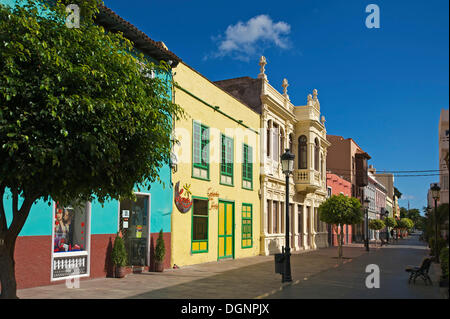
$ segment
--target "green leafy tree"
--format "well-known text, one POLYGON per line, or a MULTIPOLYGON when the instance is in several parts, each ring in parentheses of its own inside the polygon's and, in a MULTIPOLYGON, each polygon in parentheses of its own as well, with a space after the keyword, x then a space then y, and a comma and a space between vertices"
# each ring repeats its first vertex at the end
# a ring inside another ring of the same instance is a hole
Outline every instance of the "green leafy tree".
POLYGON ((421 216, 420 211, 419 209, 414 208, 409 210, 403 207, 401 207, 400 210, 400 218, 407 218, 411 220, 416 224, 419 222, 421 216))
POLYGON ((417 225, 419 222, 421 217, 420 210, 415 208, 411 208, 413 209, 408 210, 406 217, 410 219, 415 224, 413 225, 417 225))
POLYGON ((406 231, 407 231, 411 230, 414 226, 414 224, 412 220, 408 218, 401 218, 401 219, 397 221, 398 229, 402 232, 402 236, 404 236, 406 231))
POLYGON ((329 198, 319 206, 319 216, 320 220, 331 225, 338 237, 338 257, 341 258, 343 253, 342 249, 343 241, 343 226, 347 224, 357 224, 363 221, 363 211, 360 202, 355 198, 346 196, 342 194, 334 195, 329 198))
POLYGON ((16 284, 14 266, 14 250, 17 237, 26 221, 32 205, 38 200, 68 202, 74 199, 106 201, 112 199, 133 198, 133 189, 136 184, 145 187, 159 179, 159 169, 170 161, 172 122, 182 116, 183 112, 170 98, 171 85, 157 77, 145 76, 153 69, 162 75, 170 70, 165 63, 155 65, 134 49, 131 42, 119 33, 108 32, 94 23, 93 16, 97 10, 97 0, 68 1, 79 4, 83 14, 79 28, 67 28, 64 23, 66 16, 64 3, 59 1, 42 14, 42 3, 36 0, 27 0, 24 6, 7 7, 0 4, 0 196, 2 200, 0 207, 0 268, 1 298, 16 298, 16 284), (5 192, 10 192, 12 200, 12 221, 7 224, 4 204, 5 192))
POLYGON ((397 222, 396 222, 395 218, 391 217, 386 217, 384 220, 384 222, 386 226, 386 227, 393 228, 396 226, 397 222))
POLYGON ((425 225, 424 230, 425 233, 424 238, 428 243, 432 251, 432 255, 435 255, 434 251, 435 249, 436 227, 437 225, 438 232, 437 236, 438 240, 438 250, 446 246, 447 240, 443 239, 441 231, 446 230, 448 234, 449 204, 442 204, 438 206, 437 210, 433 209, 428 210, 424 208, 426 218, 424 222, 425 225))
POLYGON ((408 210, 404 207, 400 207, 400 218, 406 218, 407 216, 407 214, 408 210))
POLYGON ((385 216, 384 221, 386 228, 386 237, 389 242, 390 234, 390 229, 395 228, 395 227, 397 223, 395 218, 391 217, 386 217, 385 216))
MULTIPOLYGON (((425 226, 425 239, 428 241, 429 238, 435 237, 436 221, 437 223, 438 229, 444 229, 448 227, 449 213, 449 204, 442 204, 438 206, 437 211, 433 208, 428 211, 427 208, 424 208, 426 221, 424 222, 425 226)), ((441 236, 441 233, 439 232, 438 236, 441 236)))
MULTIPOLYGON (((371 229, 375 231, 378 231, 384 228, 385 228, 385 224, 383 220, 377 219, 371 219, 368 225, 369 229, 371 229)), ((377 245, 377 240, 376 243, 377 245)))

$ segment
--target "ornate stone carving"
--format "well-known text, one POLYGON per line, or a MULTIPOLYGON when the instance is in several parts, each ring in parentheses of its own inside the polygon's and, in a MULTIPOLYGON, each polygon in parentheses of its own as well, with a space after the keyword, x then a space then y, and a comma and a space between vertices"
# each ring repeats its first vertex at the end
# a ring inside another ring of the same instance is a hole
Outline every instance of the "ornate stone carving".
POLYGON ((307 99, 307 104, 308 106, 312 106, 313 104, 313 98, 311 94, 308 94, 307 99))
POLYGON ((259 63, 260 67, 260 74, 259 72, 258 78, 262 78, 267 80, 267 77, 265 73, 265 65, 267 64, 266 59, 264 56, 261 56, 259 63))
POLYGON ((313 92, 313 103, 315 107, 319 110, 320 110, 320 104, 318 98, 318 93, 317 89, 314 89, 313 92))
POLYGON ((289 99, 289 97, 287 93, 287 88, 289 85, 289 84, 286 78, 284 78, 282 83, 283 91, 283 96, 288 99, 289 99))
POLYGON ((314 89, 313 92, 313 97, 314 101, 317 101, 318 100, 317 95, 318 97, 318 93, 317 89, 314 89))

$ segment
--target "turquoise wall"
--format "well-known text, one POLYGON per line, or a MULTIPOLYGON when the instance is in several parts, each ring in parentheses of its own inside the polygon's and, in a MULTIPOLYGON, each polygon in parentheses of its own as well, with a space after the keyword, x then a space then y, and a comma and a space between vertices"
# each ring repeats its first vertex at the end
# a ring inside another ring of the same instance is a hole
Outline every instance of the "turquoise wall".
MULTIPOLYGON (((171 217, 173 196, 173 192, 171 178, 171 171, 170 166, 166 165, 161 168, 159 176, 164 185, 158 182, 152 183, 148 189, 141 188, 139 192, 151 194, 151 218, 150 216, 151 227, 150 232, 155 233, 163 229, 163 232, 171 232, 171 217)), ((114 200, 105 203, 103 206, 98 202, 94 200, 91 204, 91 234, 113 234, 117 232, 118 228, 118 201, 114 200)), ((19 236, 29 236, 52 235, 52 221, 53 207, 46 202, 40 200, 32 206, 30 213, 24 226, 19 236)), ((12 202, 11 195, 8 191, 3 199, 8 225, 12 222, 12 211, 11 206, 12 202)), ((156 73, 157 76, 168 83, 172 80, 171 71, 167 73, 156 73)), ((14 5, 17 0, 0 0, 0 4, 14 5)), ((172 90, 169 91, 170 98, 172 98, 172 90)), ((151 57, 145 56, 155 62, 151 57)), ((137 186, 134 191, 138 191, 137 186)))
POLYGON ((0 0, 0 4, 3 4, 11 6, 15 5, 15 4, 17 0, 0 0))

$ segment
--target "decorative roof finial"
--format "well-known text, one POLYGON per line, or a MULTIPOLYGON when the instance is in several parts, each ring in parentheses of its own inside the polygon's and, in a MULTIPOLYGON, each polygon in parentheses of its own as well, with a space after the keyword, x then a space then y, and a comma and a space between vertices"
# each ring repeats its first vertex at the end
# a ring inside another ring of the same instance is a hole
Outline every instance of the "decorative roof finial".
POLYGON ((265 74, 265 65, 267 64, 266 59, 264 56, 261 56, 259 63, 260 67, 260 72, 258 76, 258 78, 262 78, 267 79, 267 76, 265 74))
POLYGON ((320 103, 317 96, 318 96, 318 92, 317 89, 314 89, 313 92, 313 100, 311 104, 312 105, 318 110, 320 111, 320 103))
POLYGON ((323 126, 325 123, 325 117, 323 114, 321 117, 321 122, 323 126))
POLYGON ((313 92, 313 99, 315 100, 319 99, 316 97, 318 96, 318 92, 317 89, 314 89, 313 92))
POLYGON ((313 98, 311 94, 308 94, 307 99, 307 104, 308 106, 312 106, 313 100, 313 98))
POLYGON ((289 98, 287 92, 287 88, 289 85, 289 84, 286 78, 284 78, 282 83, 283 91, 284 92, 283 95, 287 98, 289 98))

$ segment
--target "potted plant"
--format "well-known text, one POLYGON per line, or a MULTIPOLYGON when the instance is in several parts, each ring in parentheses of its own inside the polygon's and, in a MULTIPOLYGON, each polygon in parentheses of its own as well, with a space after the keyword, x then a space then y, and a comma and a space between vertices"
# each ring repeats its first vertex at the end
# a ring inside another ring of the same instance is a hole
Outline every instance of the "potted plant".
POLYGON ((156 242, 155 255, 155 271, 159 272, 163 272, 164 268, 164 264, 165 250, 165 246, 163 236, 163 230, 161 229, 159 233, 159 236, 156 242))
POLYGON ((125 267, 127 263, 128 258, 123 239, 120 233, 118 233, 115 239, 112 252, 111 255, 112 262, 114 266, 114 273, 116 278, 121 278, 125 277, 125 267))

